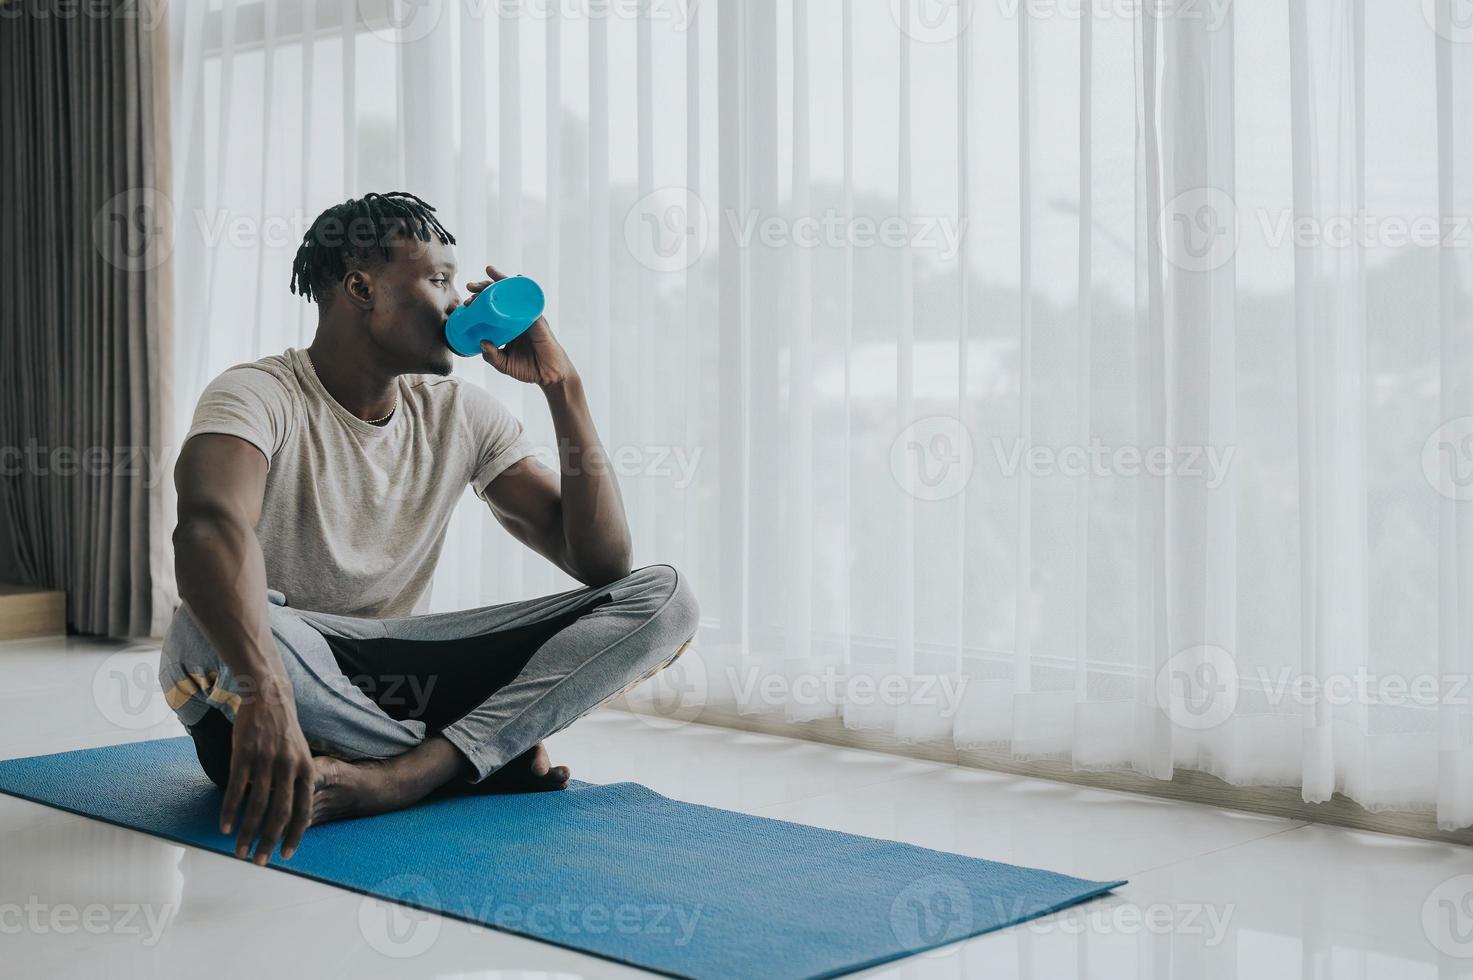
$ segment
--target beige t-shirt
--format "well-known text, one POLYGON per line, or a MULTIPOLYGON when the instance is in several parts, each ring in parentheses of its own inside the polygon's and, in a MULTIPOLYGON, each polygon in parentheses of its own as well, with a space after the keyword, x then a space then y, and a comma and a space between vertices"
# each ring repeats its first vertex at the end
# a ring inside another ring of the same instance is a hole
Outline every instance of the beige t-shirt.
POLYGON ((264 555, 268 586, 284 593, 289 607, 383 619, 426 612, 430 585, 452 511, 468 485, 485 500, 487 485, 512 464, 535 453, 519 421, 500 401, 479 386, 448 377, 405 375, 398 378, 399 404, 388 424, 377 426, 357 418, 335 401, 322 385, 305 350, 293 349, 228 369, 209 384, 198 402, 188 436, 223 432, 256 445, 269 461, 261 519, 256 531, 264 555))

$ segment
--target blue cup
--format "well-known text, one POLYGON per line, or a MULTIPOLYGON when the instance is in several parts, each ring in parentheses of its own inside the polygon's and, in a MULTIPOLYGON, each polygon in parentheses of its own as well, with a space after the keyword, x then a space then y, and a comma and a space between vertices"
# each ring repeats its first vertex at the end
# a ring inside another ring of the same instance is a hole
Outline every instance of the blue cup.
POLYGON ((492 283, 452 312, 445 325, 445 335, 448 346, 459 356, 473 356, 481 353, 481 341, 488 340, 501 349, 528 329, 543 312, 545 304, 544 292, 535 281, 524 276, 512 276, 492 283))

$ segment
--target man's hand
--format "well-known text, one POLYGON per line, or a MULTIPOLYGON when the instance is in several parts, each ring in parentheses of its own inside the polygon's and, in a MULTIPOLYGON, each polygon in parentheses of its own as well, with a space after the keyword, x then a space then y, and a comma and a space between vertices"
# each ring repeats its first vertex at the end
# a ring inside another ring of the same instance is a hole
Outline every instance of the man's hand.
POLYGON ((310 823, 313 810, 314 774, 310 750, 297 720, 289 682, 284 678, 269 683, 241 703, 234 720, 231 772, 221 813, 221 831, 230 833, 243 800, 245 804, 235 848, 236 857, 245 859, 259 834, 253 862, 264 867, 281 839, 283 860, 292 857, 310 823))
MULTIPOLYGON (((544 386, 555 384, 577 374, 568 356, 553 334, 544 315, 540 317, 522 334, 501 349, 488 341, 483 341, 481 347, 484 359, 500 372, 519 381, 544 386)), ((490 279, 478 282, 467 283, 467 290, 476 295, 492 283, 507 277, 489 264, 485 270, 490 279)))

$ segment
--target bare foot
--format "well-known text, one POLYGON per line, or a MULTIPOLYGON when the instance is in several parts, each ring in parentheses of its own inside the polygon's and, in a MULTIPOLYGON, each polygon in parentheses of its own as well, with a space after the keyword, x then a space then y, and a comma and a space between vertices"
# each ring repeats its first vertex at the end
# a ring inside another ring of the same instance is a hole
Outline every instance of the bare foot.
POLYGON ((332 821, 372 815, 402 808, 415 802, 395 775, 390 761, 370 760, 351 762, 323 755, 313 757, 314 783, 312 826, 332 821))
POLYGON ((477 790, 485 792, 532 792, 564 789, 570 780, 570 771, 567 766, 551 766, 549 754, 540 742, 489 775, 481 783, 476 785, 477 790))
MULTIPOLYGON (((368 816, 400 809, 418 802, 439 786, 449 788, 455 784, 444 784, 443 773, 427 771, 419 763, 415 751, 390 759, 351 762, 325 755, 313 756, 314 786, 312 826, 337 820, 368 816)), ((560 790, 567 786, 571 774, 567 766, 552 767, 545 747, 540 742, 478 783, 464 789, 473 793, 506 793, 560 790)), ((451 764, 466 765, 455 750, 447 749, 451 764)))

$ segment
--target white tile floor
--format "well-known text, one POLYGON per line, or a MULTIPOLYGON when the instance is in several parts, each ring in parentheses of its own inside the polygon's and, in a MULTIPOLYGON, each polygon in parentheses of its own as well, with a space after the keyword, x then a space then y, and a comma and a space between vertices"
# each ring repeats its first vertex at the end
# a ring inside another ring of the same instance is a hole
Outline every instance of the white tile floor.
MULTIPOLYGON (((555 761, 569 764, 578 778, 596 782, 634 780, 675 798, 1094 878, 1130 878, 1114 895, 1033 923, 984 936, 862 974, 887 977, 1200 978, 1358 977, 1362 980, 1473 977, 1473 852, 1463 848, 1362 833, 693 725, 671 728, 608 709, 582 720, 548 742, 555 761)), ((641 971, 467 924, 385 906, 341 890, 0 795, 0 975, 22 977, 361 977, 526 978, 638 976, 641 971)), ((115 643, 59 641, 0 644, 0 759, 182 733, 152 693, 157 651, 115 643)))

